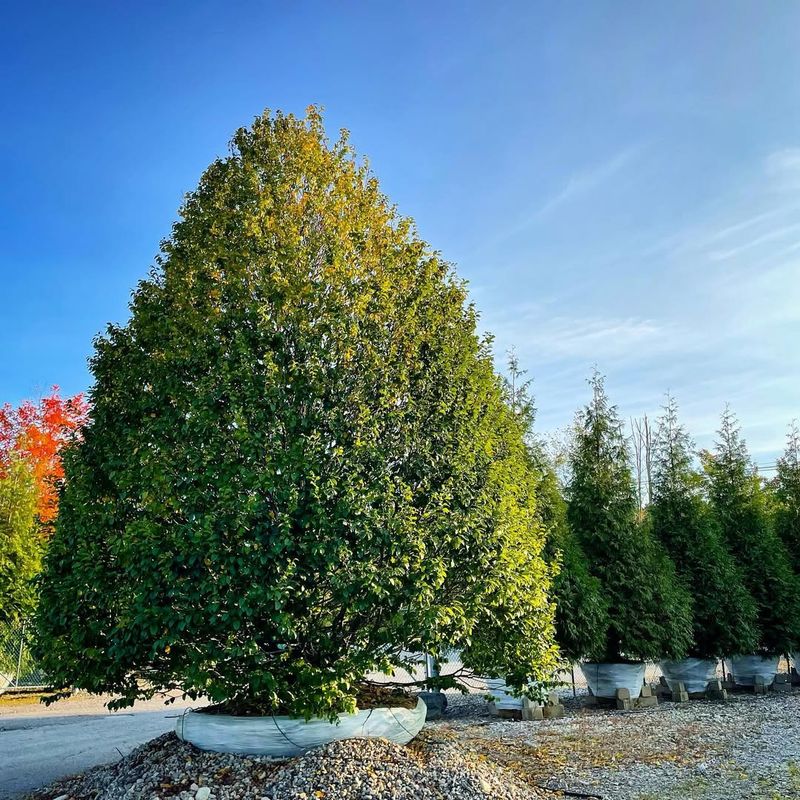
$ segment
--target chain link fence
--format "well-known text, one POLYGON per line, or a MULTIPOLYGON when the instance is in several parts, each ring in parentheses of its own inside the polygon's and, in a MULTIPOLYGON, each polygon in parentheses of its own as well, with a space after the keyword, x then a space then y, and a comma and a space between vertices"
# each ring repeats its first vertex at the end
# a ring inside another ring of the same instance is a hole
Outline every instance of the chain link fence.
POLYGON ((12 624, 0 623, 0 694, 6 691, 17 689, 43 689, 48 688, 46 676, 37 666, 33 659, 30 648, 31 640, 30 623, 24 620, 12 624))

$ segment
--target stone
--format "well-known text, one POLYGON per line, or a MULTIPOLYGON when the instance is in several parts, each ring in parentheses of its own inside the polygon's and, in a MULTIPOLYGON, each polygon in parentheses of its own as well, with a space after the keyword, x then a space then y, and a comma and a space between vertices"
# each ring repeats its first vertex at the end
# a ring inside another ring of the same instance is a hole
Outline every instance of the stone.
POLYGON ((547 705, 556 705, 560 703, 560 696, 557 690, 551 690, 548 694, 547 705))
POLYGON ((629 698, 619 698, 619 696, 616 700, 616 706, 618 710, 624 710, 628 711, 633 709, 633 701, 629 698))
POLYGON ((630 690, 626 688, 618 688, 615 695, 617 700, 630 700, 631 698, 630 690))
POLYGON ((198 789, 195 795, 195 800, 208 800, 211 793, 210 787, 204 786, 198 789))
POLYGON ((444 712, 447 706, 447 697, 444 692, 427 691, 419 693, 419 697, 426 703, 426 721, 436 720, 440 718, 444 712))
POLYGON ((640 695, 642 697, 653 697, 654 693, 652 687, 648 684, 643 684, 640 695))
POLYGON ((768 693, 771 683, 766 680, 764 676, 760 675, 754 675, 754 684, 753 688, 755 694, 759 695, 763 695, 768 693))

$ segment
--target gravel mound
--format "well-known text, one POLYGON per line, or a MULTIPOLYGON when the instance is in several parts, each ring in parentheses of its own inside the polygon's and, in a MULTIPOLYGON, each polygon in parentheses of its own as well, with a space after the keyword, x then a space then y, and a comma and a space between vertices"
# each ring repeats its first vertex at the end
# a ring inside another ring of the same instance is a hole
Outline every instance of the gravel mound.
POLYGON ((481 760, 460 748, 457 743, 420 741, 411 747, 402 747, 381 739, 354 739, 336 742, 287 761, 277 761, 266 758, 202 752, 171 734, 166 734, 140 747, 115 764, 96 768, 82 775, 61 781, 32 795, 37 800, 218 800, 484 800, 529 800, 550 795, 525 786, 505 771, 481 760))

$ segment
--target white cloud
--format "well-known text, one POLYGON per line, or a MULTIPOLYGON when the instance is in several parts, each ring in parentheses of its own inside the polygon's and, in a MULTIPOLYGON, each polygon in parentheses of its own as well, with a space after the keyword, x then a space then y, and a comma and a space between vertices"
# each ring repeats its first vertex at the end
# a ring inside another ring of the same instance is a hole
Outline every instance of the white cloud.
POLYGON ((765 161, 765 168, 768 176, 782 180, 788 177, 794 180, 800 179, 800 147, 788 147, 773 152, 768 155, 765 161))
POLYGON ((636 316, 622 317, 578 316, 555 314, 544 304, 519 304, 506 309, 502 316, 487 315, 486 326, 495 336, 497 354, 501 354, 514 345, 533 364, 571 361, 586 364, 626 363, 639 361, 656 351, 681 346, 685 339, 675 326, 662 324, 654 320, 636 316))
POLYGON ((572 174, 562 188, 544 203, 535 216, 541 217, 549 213, 558 207, 576 198, 590 193, 605 183, 631 163, 640 151, 639 146, 623 150, 607 160, 582 171, 572 174))
POLYGON ((800 231, 800 223, 794 223, 778 227, 747 240, 727 249, 712 251, 709 255, 712 260, 717 261, 728 260, 737 256, 744 252, 751 250, 765 244, 784 239, 791 234, 800 231))

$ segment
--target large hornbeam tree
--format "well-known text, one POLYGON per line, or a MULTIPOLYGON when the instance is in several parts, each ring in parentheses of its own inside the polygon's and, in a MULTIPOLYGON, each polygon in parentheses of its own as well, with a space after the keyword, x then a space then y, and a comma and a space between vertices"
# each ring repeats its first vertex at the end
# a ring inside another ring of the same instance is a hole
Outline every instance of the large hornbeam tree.
POLYGON ((134 293, 129 322, 97 339, 92 365, 91 417, 83 438, 65 456, 66 483, 41 588, 38 655, 54 684, 116 694, 118 707, 167 688, 270 711, 331 717, 354 708, 358 684, 369 670, 392 670, 409 650, 440 653, 445 646, 460 647, 466 665, 518 685, 548 678, 555 664, 548 568, 541 556, 544 536, 535 512, 535 479, 526 454, 522 426, 506 402, 487 341, 476 334, 476 314, 450 265, 419 238, 411 221, 399 215, 344 138, 329 144, 319 115, 313 108, 305 119, 268 112, 234 135, 230 155, 214 162, 188 197, 155 268, 134 293))
POLYGON ((752 652, 756 645, 755 604, 745 587, 741 573, 730 553, 702 493, 702 478, 693 465, 693 444, 686 429, 679 423, 677 403, 673 397, 668 397, 656 431, 653 449, 653 478, 650 503, 647 510, 653 533, 661 541, 676 567, 679 576, 691 592, 693 599, 693 641, 688 654, 695 658, 712 659, 752 652))
POLYGON ((727 407, 723 415, 714 453, 703 452, 703 461, 708 483, 709 498, 725 540, 743 577, 745 586, 756 602, 757 652, 771 656, 789 652, 800 646, 800 598, 797 579, 792 570, 790 556, 773 527, 770 513, 769 500, 757 472, 753 466, 736 417, 727 407))

